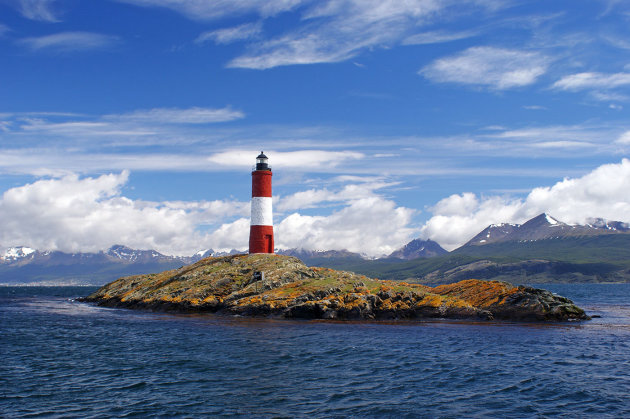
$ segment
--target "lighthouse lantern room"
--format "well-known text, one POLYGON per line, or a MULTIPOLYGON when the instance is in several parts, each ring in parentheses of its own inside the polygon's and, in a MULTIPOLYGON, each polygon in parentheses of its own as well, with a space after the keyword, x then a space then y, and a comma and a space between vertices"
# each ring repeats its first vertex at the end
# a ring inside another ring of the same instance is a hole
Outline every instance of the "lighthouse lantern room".
POLYGON ((273 219, 272 208, 272 173, 271 168, 268 164, 268 159, 262 150, 256 159, 256 164, 252 172, 252 186, 251 219, 249 245, 249 254, 262 253, 274 253, 273 219))

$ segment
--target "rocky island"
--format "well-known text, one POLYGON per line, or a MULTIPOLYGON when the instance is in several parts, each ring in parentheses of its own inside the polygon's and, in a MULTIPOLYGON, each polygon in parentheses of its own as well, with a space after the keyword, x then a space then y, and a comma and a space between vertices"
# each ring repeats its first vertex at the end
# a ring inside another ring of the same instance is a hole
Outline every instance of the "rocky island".
POLYGON ((106 285, 82 300, 104 306, 144 309, 160 311, 203 312, 250 316, 272 316, 288 318, 327 319, 403 319, 436 318, 531 321, 552 321, 585 320, 590 318, 569 299, 552 294, 548 291, 496 281, 466 280, 451 284, 434 287, 397 281, 378 280, 354 273, 323 268, 308 267, 295 257, 269 254, 241 255, 210 257, 193 264, 161 273, 124 277, 106 285))

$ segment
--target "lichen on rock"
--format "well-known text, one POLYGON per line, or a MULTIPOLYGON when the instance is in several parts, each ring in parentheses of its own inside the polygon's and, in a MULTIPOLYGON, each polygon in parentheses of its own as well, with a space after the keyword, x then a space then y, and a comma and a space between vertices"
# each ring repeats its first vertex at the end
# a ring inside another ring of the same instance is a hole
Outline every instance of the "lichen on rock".
POLYGON ((105 306, 150 309, 163 311, 214 312, 252 316, 279 316, 289 318, 330 319, 397 319, 428 318, 491 319, 535 321, 562 321, 588 318, 584 311, 565 298, 554 295, 547 291, 496 281, 467 280, 433 288, 427 286, 402 282, 378 280, 354 273, 323 268, 308 267, 295 257, 265 254, 248 255, 244 254, 203 259, 194 264, 162 273, 124 277, 104 286, 83 300, 105 306), (254 272, 264 272, 264 280, 256 280, 254 272))

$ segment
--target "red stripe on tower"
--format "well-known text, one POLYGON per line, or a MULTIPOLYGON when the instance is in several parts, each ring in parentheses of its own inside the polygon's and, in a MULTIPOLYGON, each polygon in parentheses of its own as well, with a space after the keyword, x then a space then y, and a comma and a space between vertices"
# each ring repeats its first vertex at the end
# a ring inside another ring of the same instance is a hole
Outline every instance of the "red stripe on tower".
POLYGON ((271 168, 268 164, 268 159, 261 150, 261 154, 256 159, 256 165, 252 173, 252 186, 251 219, 249 245, 249 253, 274 253, 273 221, 272 206, 272 173, 271 168))

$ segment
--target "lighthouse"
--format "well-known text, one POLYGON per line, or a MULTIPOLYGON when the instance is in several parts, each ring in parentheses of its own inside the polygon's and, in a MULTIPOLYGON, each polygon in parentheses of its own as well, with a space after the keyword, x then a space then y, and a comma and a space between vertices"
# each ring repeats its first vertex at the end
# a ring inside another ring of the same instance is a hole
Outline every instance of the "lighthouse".
POLYGON ((271 168, 268 164, 268 159, 262 150, 256 159, 256 164, 252 171, 252 186, 251 217, 249 247, 249 254, 262 253, 274 254, 273 218, 272 217, 272 173, 271 168))

